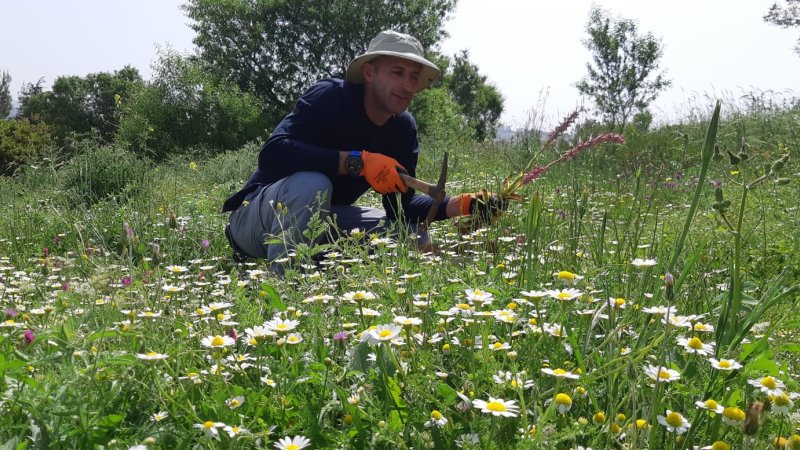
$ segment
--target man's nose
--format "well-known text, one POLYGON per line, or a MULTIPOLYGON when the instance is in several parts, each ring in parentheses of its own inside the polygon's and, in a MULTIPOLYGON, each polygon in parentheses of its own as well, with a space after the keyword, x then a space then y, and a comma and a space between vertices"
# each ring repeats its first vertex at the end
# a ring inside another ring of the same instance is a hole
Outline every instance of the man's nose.
POLYGON ((415 78, 411 76, 405 76, 407 77, 403 77, 403 82, 400 86, 408 93, 412 93, 416 92, 416 86, 417 82, 415 78))

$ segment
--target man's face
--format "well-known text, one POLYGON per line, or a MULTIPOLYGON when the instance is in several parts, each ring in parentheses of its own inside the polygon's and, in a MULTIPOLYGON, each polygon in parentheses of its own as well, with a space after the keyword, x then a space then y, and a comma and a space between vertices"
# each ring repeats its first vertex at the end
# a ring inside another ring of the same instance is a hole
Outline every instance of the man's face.
POLYGON ((365 89, 372 98, 372 103, 381 113, 398 114, 404 112, 419 89, 420 77, 422 65, 406 59, 392 56, 381 56, 363 65, 363 74, 365 82, 365 89))

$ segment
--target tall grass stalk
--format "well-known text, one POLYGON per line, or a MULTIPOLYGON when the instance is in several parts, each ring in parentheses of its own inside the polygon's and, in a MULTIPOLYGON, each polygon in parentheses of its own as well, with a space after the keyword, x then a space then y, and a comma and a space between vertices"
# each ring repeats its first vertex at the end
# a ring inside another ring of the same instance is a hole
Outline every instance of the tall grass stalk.
POLYGON ((674 248, 670 259, 665 269, 665 272, 672 273, 683 248, 685 240, 688 235, 705 186, 705 181, 716 141, 717 130, 719 124, 720 110, 721 106, 718 100, 708 127, 701 154, 701 165, 696 188, 692 200, 690 208, 685 220, 683 228, 674 248))

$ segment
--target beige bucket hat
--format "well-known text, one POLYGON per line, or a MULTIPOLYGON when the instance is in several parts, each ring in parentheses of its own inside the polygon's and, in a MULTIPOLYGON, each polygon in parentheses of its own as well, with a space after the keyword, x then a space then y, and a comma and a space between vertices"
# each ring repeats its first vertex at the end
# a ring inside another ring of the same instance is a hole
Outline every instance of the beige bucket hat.
POLYGON ((410 60, 422 64, 422 69, 420 79, 420 90, 427 88, 440 77, 440 69, 433 63, 424 58, 424 49, 418 40, 410 35, 391 30, 387 30, 379 33, 370 43, 366 52, 354 59, 349 65, 346 72, 346 80, 352 83, 360 84, 364 82, 361 70, 363 64, 380 56, 394 56, 410 60))

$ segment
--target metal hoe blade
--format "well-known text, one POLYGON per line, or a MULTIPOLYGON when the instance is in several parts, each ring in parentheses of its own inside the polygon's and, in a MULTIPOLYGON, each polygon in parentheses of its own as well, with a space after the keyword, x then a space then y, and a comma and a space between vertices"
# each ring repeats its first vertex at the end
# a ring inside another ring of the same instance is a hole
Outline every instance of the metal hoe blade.
POLYGON ((432 195, 433 203, 424 221, 421 225, 421 230, 425 231, 433 221, 436 215, 438 209, 445 196, 445 186, 447 178, 448 168, 448 152, 445 151, 441 167, 440 174, 436 187, 437 188, 432 195))

